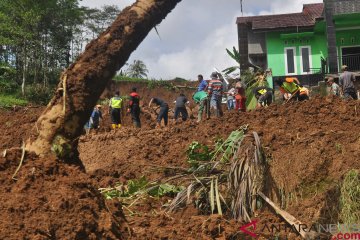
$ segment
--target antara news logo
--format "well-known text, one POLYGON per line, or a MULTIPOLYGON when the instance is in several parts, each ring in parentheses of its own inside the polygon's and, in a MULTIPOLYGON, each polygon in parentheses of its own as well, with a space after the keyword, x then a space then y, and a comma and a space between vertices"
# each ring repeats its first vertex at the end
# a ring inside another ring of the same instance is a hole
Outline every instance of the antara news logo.
MULTIPOLYGON (((292 225, 280 223, 260 223, 259 220, 252 220, 251 222, 240 227, 240 231, 251 237, 255 239, 259 237, 261 233, 268 235, 273 235, 275 240, 275 236, 279 236, 279 234, 284 233, 286 234, 291 233, 297 234, 301 232, 306 236, 306 239, 313 240, 331 239, 332 240, 360 240, 360 224, 323 224, 315 223, 311 225, 303 224, 296 224, 292 225)), ((280 237, 276 237, 276 239, 281 239, 280 237)))

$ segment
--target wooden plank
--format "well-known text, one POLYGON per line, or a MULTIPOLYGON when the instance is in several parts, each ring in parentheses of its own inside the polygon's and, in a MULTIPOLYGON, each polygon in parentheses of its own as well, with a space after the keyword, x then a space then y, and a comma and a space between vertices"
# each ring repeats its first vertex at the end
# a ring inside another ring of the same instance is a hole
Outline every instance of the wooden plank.
POLYGON ((258 195, 266 201, 276 212, 278 214, 285 220, 288 224, 296 226, 296 229, 303 239, 315 239, 319 235, 318 233, 313 231, 307 232, 305 232, 301 226, 305 225, 293 216, 287 212, 283 210, 279 207, 261 192, 259 192, 258 195))

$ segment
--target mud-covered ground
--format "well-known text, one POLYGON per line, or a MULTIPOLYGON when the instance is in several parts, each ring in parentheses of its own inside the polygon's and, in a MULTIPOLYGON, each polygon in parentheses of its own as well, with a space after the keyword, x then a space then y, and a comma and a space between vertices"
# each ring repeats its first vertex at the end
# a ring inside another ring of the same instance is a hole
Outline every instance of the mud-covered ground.
MULTIPOLYGON (((224 117, 219 119, 212 118, 199 124, 192 120, 162 129, 153 129, 153 119, 144 119, 145 128, 140 130, 134 129, 130 125, 116 131, 105 129, 96 134, 85 135, 80 138, 79 149, 86 173, 52 159, 46 161, 26 159, 18 174, 18 182, 11 179, 20 159, 20 152, 0 160, 0 180, 3 187, 0 191, 0 198, 2 202, 0 239, 21 239, 28 234, 35 237, 29 239, 48 239, 55 230, 67 233, 73 231, 69 224, 75 224, 74 231, 89 235, 93 228, 98 235, 116 238, 116 223, 114 216, 122 220, 120 211, 116 211, 116 203, 104 202, 100 199, 88 204, 89 198, 101 198, 95 188, 112 186, 116 183, 144 176, 151 180, 162 179, 168 172, 154 170, 154 166, 164 166, 187 167, 185 150, 191 142, 198 141, 211 146, 218 137, 225 138, 232 131, 245 124, 249 124, 249 130, 258 132, 268 156, 270 168, 267 178, 265 193, 274 201, 299 220, 305 223, 337 223, 339 206, 339 186, 345 173, 352 169, 360 169, 359 155, 360 151, 360 103, 355 101, 346 102, 336 98, 315 98, 307 102, 284 105, 274 105, 268 108, 246 113, 226 112, 224 117), (112 206, 109 211, 105 203, 112 206)), ((174 214, 167 214, 162 211, 162 205, 169 200, 164 198, 140 201, 131 209, 137 214, 130 214, 129 210, 124 209, 129 229, 125 223, 120 222, 124 236, 134 239, 247 239, 239 230, 243 224, 217 215, 209 216, 202 216, 191 206, 174 214)), ((20 146, 22 141, 29 133, 37 116, 41 113, 41 109, 0 110, 2 123, 0 141, 0 150, 20 146)), ((261 223, 285 223, 269 207, 265 207, 255 216, 261 223)), ((267 232, 258 232, 264 240, 273 237, 267 232)), ((299 238, 293 233, 286 235, 291 239, 299 238)), ((96 239, 94 235, 88 239, 96 239)))

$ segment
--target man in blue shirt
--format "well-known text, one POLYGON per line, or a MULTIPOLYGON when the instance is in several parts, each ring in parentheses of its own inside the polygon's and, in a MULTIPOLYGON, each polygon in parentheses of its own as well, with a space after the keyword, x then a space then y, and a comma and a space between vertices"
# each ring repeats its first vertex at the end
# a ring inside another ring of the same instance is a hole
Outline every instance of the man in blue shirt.
POLYGON ((198 76, 199 85, 198 86, 197 92, 201 91, 205 91, 208 85, 207 81, 203 79, 203 77, 200 73, 198 76))

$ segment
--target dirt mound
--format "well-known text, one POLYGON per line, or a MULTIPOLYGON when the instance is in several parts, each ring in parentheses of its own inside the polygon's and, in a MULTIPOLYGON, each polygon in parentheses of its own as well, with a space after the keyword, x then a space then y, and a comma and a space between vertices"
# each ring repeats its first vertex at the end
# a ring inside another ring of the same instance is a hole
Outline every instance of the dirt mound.
POLYGON ((56 159, 36 159, 32 156, 26 156, 25 162, 16 176, 16 180, 12 179, 20 160, 21 153, 16 151, 9 151, 6 157, 0 157, 0 183, 2 187, 0 191, 1 206, 0 217, 0 239, 96 239, 119 239, 126 238, 125 224, 123 218, 119 211, 111 213, 109 208, 113 207, 110 202, 105 202, 88 176, 77 167, 58 162, 56 159))
MULTIPOLYGON (((161 169, 162 165, 187 168, 186 157, 186 150, 191 142, 198 141, 207 145, 213 145, 216 139, 225 138, 234 130, 245 124, 249 124, 249 131, 258 131, 268 157, 269 170, 267 176, 265 194, 283 208, 301 221, 310 224, 318 222, 330 224, 339 222, 339 186, 345 173, 352 169, 360 169, 359 155, 360 151, 360 103, 356 101, 346 101, 330 98, 315 98, 310 101, 285 105, 274 105, 268 108, 245 113, 226 112, 224 117, 219 119, 212 118, 199 124, 192 120, 163 129, 152 129, 153 119, 145 121, 145 127, 141 130, 125 127, 116 131, 107 130, 81 137, 79 143, 80 157, 85 166, 87 174, 72 166, 62 164, 52 160, 35 161, 29 156, 19 172, 17 183, 11 179, 20 158, 19 153, 12 153, 6 158, 0 158, 1 184, 6 187, 0 190, 2 205, 0 238, 11 239, 14 235, 18 240, 25 236, 41 239, 56 232, 56 238, 70 234, 73 238, 87 236, 109 236, 110 240, 119 236, 115 229, 117 222, 113 219, 97 189, 142 176, 146 176, 150 180, 156 180, 175 175, 173 171, 161 169)), ((132 239, 182 239, 186 238, 205 239, 247 239, 244 235, 239 233, 239 229, 243 224, 227 220, 218 216, 203 216, 190 207, 173 215, 162 214, 162 207, 169 199, 151 200, 134 204, 133 213, 123 209, 132 230, 132 239)), ((23 121, 29 121, 21 111, 4 113, 6 121, 18 123, 0 130, 7 132, 0 137, 6 148, 20 145, 23 134, 27 136, 31 125, 22 125, 23 121), (22 130, 18 130, 16 126, 21 126, 22 130)), ((265 207, 256 217, 262 223, 285 223, 273 212, 265 207)), ((119 208, 111 206, 111 202, 106 201, 113 215, 120 217, 119 208)), ((272 235, 260 234, 265 239, 272 235)), ((295 234, 288 239, 297 239, 295 234)), ((127 229, 122 229, 122 233, 127 233, 127 229)))
POLYGON ((0 129, 0 150, 13 147, 21 147, 23 141, 26 141, 30 135, 31 129, 33 129, 35 123, 37 119, 41 113, 44 109, 44 107, 28 107, 24 108, 15 108, 10 110, 0 109, 0 122, 1 120, 0 129))
POLYGON ((290 105, 274 105, 268 108, 245 113, 227 112, 222 119, 211 119, 199 124, 192 121, 173 126, 168 129, 156 129, 144 131, 136 131, 125 129, 111 133, 81 137, 80 142, 80 155, 88 172, 98 181, 100 186, 105 187, 120 181, 146 176, 151 180, 160 179, 173 174, 168 171, 162 171, 158 166, 168 166, 187 167, 185 150, 192 141, 198 141, 204 144, 212 145, 216 139, 225 138, 232 131, 245 124, 249 124, 250 131, 257 131, 260 135, 267 153, 270 167, 268 176, 266 193, 276 202, 300 220, 309 223, 318 222, 325 223, 333 223, 338 222, 337 214, 339 197, 337 189, 345 173, 351 169, 360 169, 358 158, 360 151, 360 122, 359 111, 360 103, 356 101, 343 101, 338 98, 316 98, 306 102, 294 103, 290 105))

